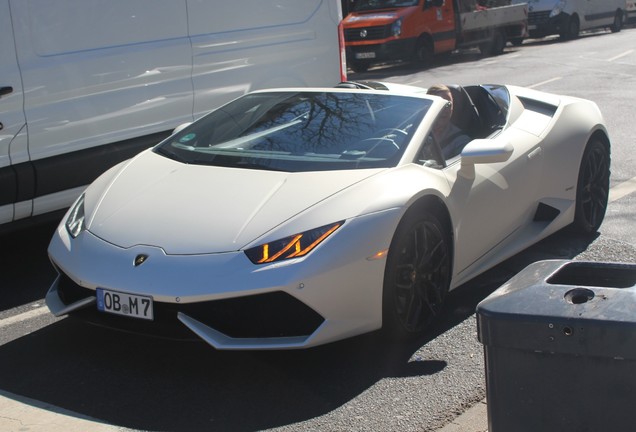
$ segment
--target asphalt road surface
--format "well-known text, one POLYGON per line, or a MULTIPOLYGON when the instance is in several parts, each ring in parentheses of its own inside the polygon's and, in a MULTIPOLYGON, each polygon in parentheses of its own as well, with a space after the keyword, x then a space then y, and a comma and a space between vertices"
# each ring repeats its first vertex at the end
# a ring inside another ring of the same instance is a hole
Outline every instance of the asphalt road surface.
MULTIPOLYGON (((511 84, 591 99, 598 103, 608 124, 613 144, 610 207, 599 235, 577 238, 563 231, 500 265, 451 294, 444 319, 423 337, 408 344, 388 343, 375 333, 304 351, 256 352, 217 352, 203 343, 170 341, 138 337, 97 328, 67 319, 54 319, 43 306, 43 297, 54 275, 46 256, 46 247, 55 225, 50 223, 0 237, 0 397, 16 403, 0 405, 0 430, 50 430, 31 414, 25 414, 20 406, 37 406, 49 413, 64 412, 72 418, 88 418, 124 429, 145 430, 224 430, 435 431, 485 396, 483 348, 477 339, 475 312, 476 304, 530 263, 544 259, 569 259, 636 263, 636 171, 633 124, 636 117, 636 70, 635 29, 626 29, 619 33, 597 32, 566 43, 554 39, 526 42, 522 47, 508 48, 503 56, 484 58, 471 51, 452 55, 425 71, 403 65, 375 68, 364 74, 350 74, 350 79, 379 80, 425 86, 435 83, 488 83, 511 84)), ((60 426, 69 417, 59 417, 60 426)))

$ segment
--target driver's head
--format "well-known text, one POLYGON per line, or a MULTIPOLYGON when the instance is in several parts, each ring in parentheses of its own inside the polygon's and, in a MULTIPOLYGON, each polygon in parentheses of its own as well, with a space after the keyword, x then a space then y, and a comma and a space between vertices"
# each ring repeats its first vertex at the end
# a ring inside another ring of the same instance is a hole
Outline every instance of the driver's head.
POLYGON ((437 84, 432 86, 427 89, 427 94, 428 94, 440 97, 448 101, 447 108, 442 111, 439 115, 436 128, 443 130, 450 122, 452 116, 453 110, 453 101, 452 94, 450 90, 446 85, 441 84, 437 84))
POLYGON ((453 99, 452 94, 450 90, 446 85, 441 84, 437 84, 432 86, 427 89, 427 94, 434 95, 442 98, 450 102, 451 114, 452 110, 453 99))

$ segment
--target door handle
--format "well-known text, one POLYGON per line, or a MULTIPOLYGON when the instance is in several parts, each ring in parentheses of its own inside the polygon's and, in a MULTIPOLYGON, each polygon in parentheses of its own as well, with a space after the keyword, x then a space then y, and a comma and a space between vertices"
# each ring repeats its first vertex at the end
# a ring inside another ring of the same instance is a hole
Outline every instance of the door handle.
POLYGON ((13 87, 9 86, 4 86, 6 87, 0 87, 0 97, 9 94, 13 92, 13 87))

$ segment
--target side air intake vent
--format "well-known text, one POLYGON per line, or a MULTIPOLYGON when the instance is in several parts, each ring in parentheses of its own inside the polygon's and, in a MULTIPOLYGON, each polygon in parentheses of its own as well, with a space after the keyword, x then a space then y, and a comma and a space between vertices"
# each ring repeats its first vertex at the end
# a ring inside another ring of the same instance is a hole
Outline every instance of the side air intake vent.
POLYGON ((551 206, 547 205, 543 203, 539 203, 533 219, 536 222, 551 222, 559 216, 560 212, 559 210, 551 206))

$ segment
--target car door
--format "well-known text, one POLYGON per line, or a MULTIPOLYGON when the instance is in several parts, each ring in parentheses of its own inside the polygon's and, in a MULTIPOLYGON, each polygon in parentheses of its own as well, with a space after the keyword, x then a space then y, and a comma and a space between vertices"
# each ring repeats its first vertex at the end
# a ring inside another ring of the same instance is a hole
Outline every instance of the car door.
MULTIPOLYGON (((28 161, 26 128, 23 104, 23 95, 20 74, 16 58, 12 23, 9 5, 9 0, 0 0, 0 224, 14 220, 15 204, 19 199, 18 194, 19 189, 17 183, 18 177, 25 165, 20 163, 28 161)), ((19 206, 19 212, 31 214, 30 200, 19 206)))
POLYGON ((616 9, 625 7, 624 3, 617 5, 615 0, 579 0, 580 7, 585 9, 582 12, 583 17, 581 29, 585 29, 603 25, 608 25, 613 22, 616 9))
POLYGON ((428 14, 429 18, 423 21, 430 24, 431 31, 433 35, 435 53, 447 52, 453 50, 456 44, 455 27, 455 13, 452 0, 445 0, 442 5, 438 7, 431 5, 427 6, 428 2, 425 2, 425 7, 424 14, 428 14))
POLYGON ((453 221, 456 248, 454 266, 455 280, 465 280, 485 265, 489 267, 487 259, 497 254, 504 245, 517 236, 521 236, 536 212, 538 187, 541 175, 543 153, 537 136, 520 130, 510 129, 491 139, 473 141, 466 146, 461 156, 450 162, 444 171, 451 186, 448 203, 453 221), (484 158, 480 163, 474 164, 468 162, 468 156, 475 148, 476 143, 483 149, 492 149, 503 155, 502 149, 511 146, 512 151, 505 161, 488 162, 484 158))

